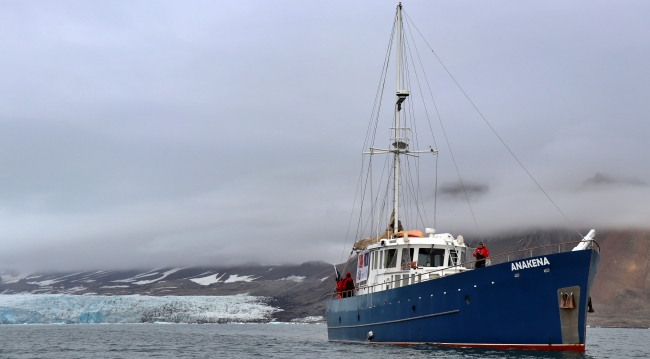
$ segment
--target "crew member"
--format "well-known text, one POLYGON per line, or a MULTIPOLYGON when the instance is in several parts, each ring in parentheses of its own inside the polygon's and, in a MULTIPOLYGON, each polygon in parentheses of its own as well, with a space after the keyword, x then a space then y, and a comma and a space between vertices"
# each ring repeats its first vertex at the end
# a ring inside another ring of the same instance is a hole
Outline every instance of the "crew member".
POLYGON ((341 299, 343 294, 344 286, 344 279, 338 278, 337 280, 336 287, 337 299, 341 299))
POLYGON ((473 257, 477 257, 476 258, 475 268, 480 268, 485 267, 485 258, 489 258, 489 252, 487 248, 483 245, 483 242, 479 242, 477 247, 473 254, 473 257))
POLYGON ((346 274, 346 278, 343 280, 344 286, 343 298, 350 297, 354 296, 354 288, 355 290, 354 282, 349 271, 346 274))

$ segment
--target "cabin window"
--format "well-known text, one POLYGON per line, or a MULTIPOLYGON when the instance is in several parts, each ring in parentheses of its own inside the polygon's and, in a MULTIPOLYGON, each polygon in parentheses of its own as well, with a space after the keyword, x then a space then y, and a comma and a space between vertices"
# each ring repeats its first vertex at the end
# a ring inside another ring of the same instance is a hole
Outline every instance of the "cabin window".
POLYGON ((397 266, 397 250, 395 249, 390 249, 385 252, 387 252, 385 258, 385 268, 393 268, 397 266))
POLYGON ((380 253, 379 266, 380 269, 385 267, 384 262, 384 252, 383 249, 380 253))
POLYGON ((401 262, 401 266, 399 267, 404 268, 409 267, 409 263, 413 261, 412 257, 413 259, 414 248, 403 248, 402 251, 401 262))
POLYGON ((437 267, 442 266, 445 252, 445 249, 426 248, 420 248, 418 254, 418 258, 417 262, 418 266, 429 267, 437 267))
POLYGON ((404 274, 403 276, 402 274, 402 286, 406 286, 409 285, 409 276, 408 274, 404 274))
POLYGON ((377 259, 378 252, 372 252, 372 262, 371 260, 372 266, 372 270, 374 270, 376 269, 377 259))

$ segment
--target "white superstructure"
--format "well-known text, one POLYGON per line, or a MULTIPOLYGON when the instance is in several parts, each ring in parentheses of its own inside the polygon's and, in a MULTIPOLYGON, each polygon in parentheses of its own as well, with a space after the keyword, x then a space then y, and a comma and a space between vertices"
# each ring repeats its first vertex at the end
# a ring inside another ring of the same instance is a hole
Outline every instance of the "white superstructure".
POLYGON ((369 245, 366 249, 369 253, 368 273, 367 280, 357 282, 357 295, 367 294, 413 284, 424 281, 431 280, 465 271, 471 270, 461 265, 466 262, 468 248, 465 244, 461 235, 455 238, 450 233, 434 234, 432 229, 426 232, 431 232, 428 237, 402 238, 382 239, 377 243, 369 245))

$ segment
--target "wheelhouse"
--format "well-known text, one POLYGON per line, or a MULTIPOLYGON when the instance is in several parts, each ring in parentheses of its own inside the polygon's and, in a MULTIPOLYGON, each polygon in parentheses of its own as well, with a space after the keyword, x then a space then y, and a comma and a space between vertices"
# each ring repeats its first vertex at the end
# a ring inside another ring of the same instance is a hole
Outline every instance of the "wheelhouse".
POLYGON ((367 279, 357 283, 357 295, 381 291, 431 280, 469 270, 462 264, 466 262, 468 248, 465 244, 462 235, 455 238, 450 233, 434 234, 432 229, 428 229, 429 237, 403 237, 380 240, 376 243, 368 245, 365 249, 368 253, 368 272, 367 279))

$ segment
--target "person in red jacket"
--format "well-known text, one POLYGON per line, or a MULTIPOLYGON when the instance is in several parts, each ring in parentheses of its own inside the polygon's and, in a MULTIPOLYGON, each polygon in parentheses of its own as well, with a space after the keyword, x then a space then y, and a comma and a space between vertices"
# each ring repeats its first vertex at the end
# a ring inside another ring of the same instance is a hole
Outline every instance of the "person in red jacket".
POLYGON ((338 279, 336 285, 337 300, 342 298, 342 296, 344 288, 344 279, 338 279))
POLYGON ((483 242, 479 242, 478 246, 474 252, 472 257, 476 257, 476 258, 475 268, 480 268, 485 267, 485 258, 489 258, 489 252, 487 248, 483 245, 483 242))
POLYGON ((351 276, 351 272, 346 272, 346 277, 343 281, 344 286, 343 290, 344 290, 343 294, 343 298, 350 297, 354 296, 354 288, 355 290, 354 282, 351 276))

